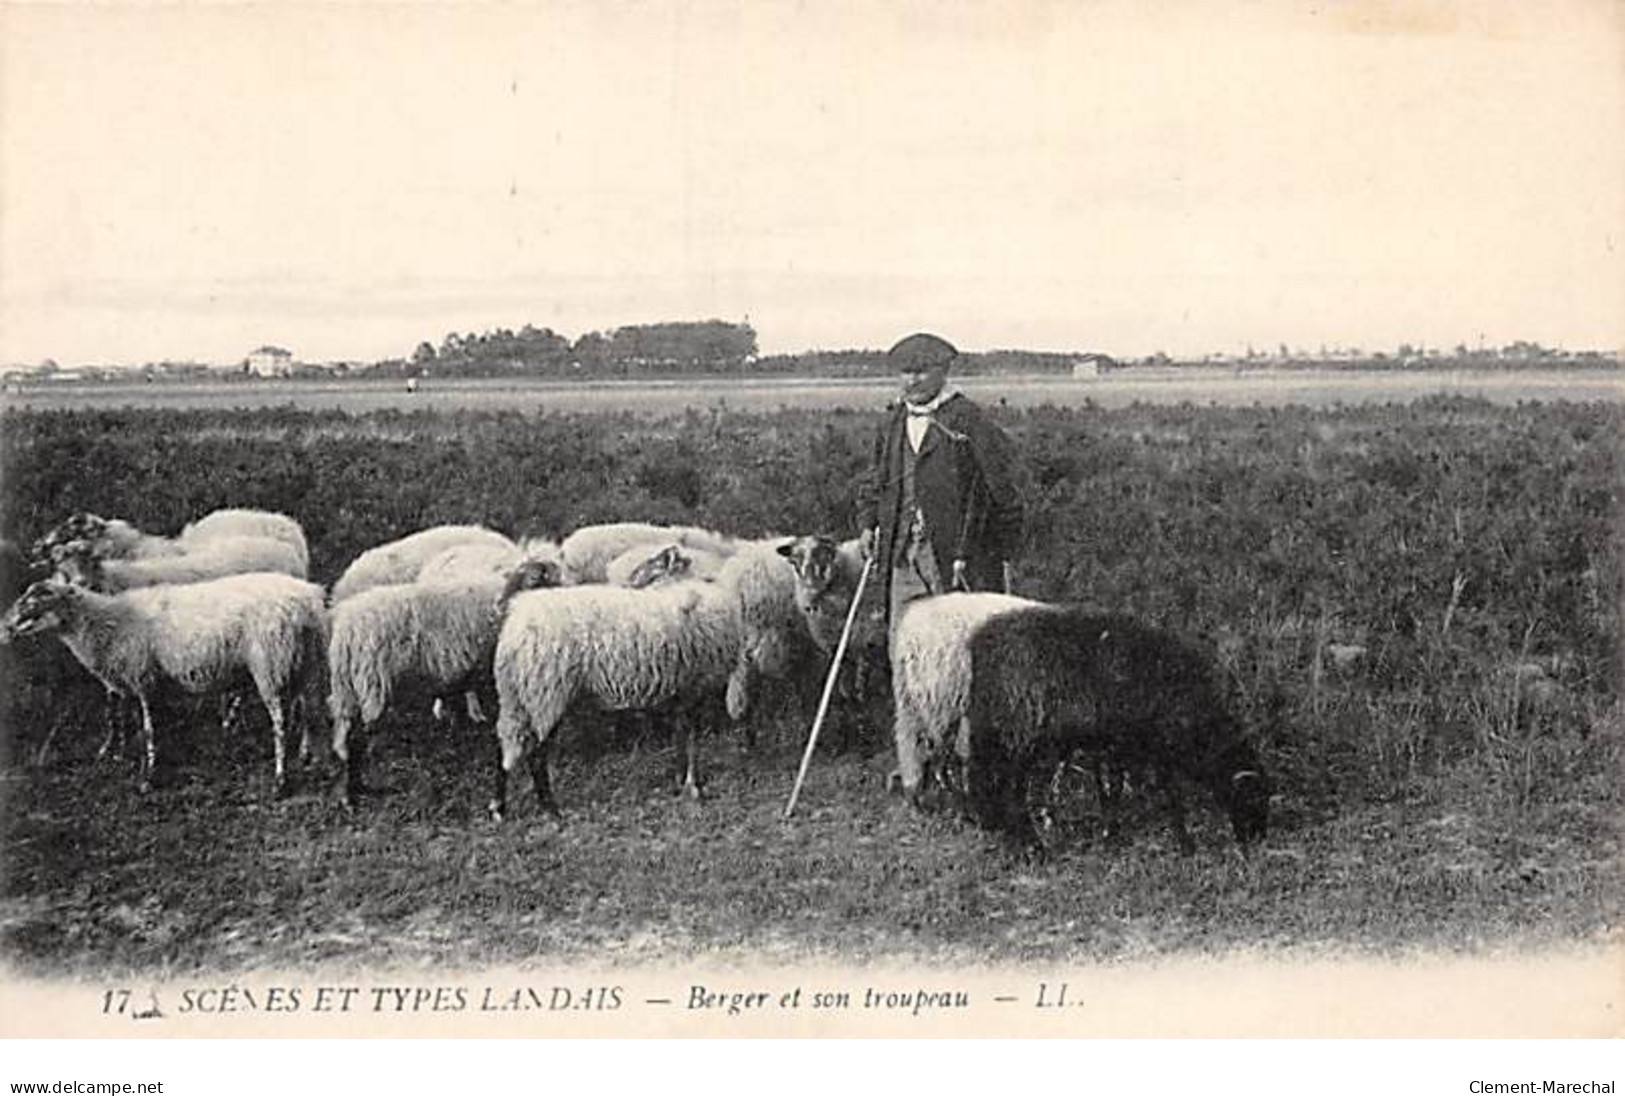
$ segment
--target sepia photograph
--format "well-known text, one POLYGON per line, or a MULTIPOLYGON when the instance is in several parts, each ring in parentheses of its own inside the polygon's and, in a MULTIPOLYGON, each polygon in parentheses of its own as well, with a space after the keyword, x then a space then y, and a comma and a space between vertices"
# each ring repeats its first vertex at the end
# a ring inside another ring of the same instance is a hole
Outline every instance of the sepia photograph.
POLYGON ((1625 486, 1625 8, 1612 0, 873 3, 539 0, 517 4, 0 4, 0 1037, 921 1037, 1616 1038, 1621 1034, 1622 490, 1625 486))

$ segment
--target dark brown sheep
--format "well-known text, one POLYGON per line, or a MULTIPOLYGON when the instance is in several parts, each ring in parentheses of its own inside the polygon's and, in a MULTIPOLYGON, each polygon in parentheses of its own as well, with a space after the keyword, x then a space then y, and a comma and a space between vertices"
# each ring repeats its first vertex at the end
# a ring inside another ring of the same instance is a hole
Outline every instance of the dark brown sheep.
POLYGON ((1128 617, 1097 615, 1077 608, 1055 606, 1008 614, 987 622, 970 643, 972 675, 967 773, 970 810, 980 823, 1031 849, 1038 843, 1024 796, 1028 776, 1046 774, 1077 750, 1090 754, 1109 771, 1150 773, 1162 792, 1179 847, 1188 854, 1195 846, 1185 827, 1181 782, 1204 785, 1227 816, 1243 848, 1262 837, 1267 829, 1269 786, 1255 752, 1224 703, 1210 660, 1186 640, 1128 617))

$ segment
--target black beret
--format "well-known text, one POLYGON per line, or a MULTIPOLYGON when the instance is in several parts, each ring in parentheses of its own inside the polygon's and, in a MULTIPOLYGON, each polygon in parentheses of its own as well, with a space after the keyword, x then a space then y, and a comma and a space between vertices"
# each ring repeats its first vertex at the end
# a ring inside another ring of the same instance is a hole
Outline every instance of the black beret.
POLYGON ((954 346, 941 337, 927 333, 917 333, 905 337, 889 350, 887 356, 895 369, 902 372, 920 372, 939 367, 946 367, 957 357, 958 352, 954 346))

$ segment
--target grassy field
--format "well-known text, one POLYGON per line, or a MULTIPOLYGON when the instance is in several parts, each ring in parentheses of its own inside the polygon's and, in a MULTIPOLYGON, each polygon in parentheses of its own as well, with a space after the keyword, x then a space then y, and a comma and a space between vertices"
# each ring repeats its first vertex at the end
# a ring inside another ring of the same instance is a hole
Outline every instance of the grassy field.
MULTIPOLYGON (((1087 800, 1067 807, 1046 861, 1024 862, 957 817, 916 814, 885 795, 886 728, 858 722, 817 757, 795 821, 780 822, 807 724, 791 691, 781 697, 753 754, 721 729, 705 743, 710 799, 699 806, 677 797, 672 742, 583 713, 566 727, 555 778, 564 824, 539 816, 523 782, 502 828, 483 818, 490 733, 433 726, 420 697, 387 716, 373 760, 385 792, 348 818, 332 802, 329 765, 303 774, 293 798, 272 801, 264 719, 222 735, 210 704, 166 703, 164 784, 140 797, 130 762, 98 762, 100 693, 58 649, 25 644, 7 654, 0 949, 25 972, 99 974, 406 962, 463 966, 577 958, 613 963, 726 952, 771 959, 967 961, 1117 959, 1220 950, 1468 951, 1596 938, 1620 925, 1619 775, 1625 720, 1619 702, 1621 411, 1613 402, 1539 404, 1431 397, 1405 404, 1336 407, 1046 406, 999 411, 1030 465, 1031 538, 1017 571, 1021 593, 1133 612, 1209 641, 1277 785, 1276 824, 1262 850, 1244 860, 1206 802, 1195 805, 1196 856, 1180 857, 1155 813, 1139 810, 1121 847, 1093 841, 1087 800)), ((731 531, 854 530, 851 483, 866 461, 873 413, 713 410, 664 415, 385 410, 362 415, 285 407, 252 411, 103 410, 7 412, 0 421, 0 529, 24 541, 81 507, 167 531, 218 505, 267 506, 299 517, 311 540, 314 577, 329 583, 361 549, 426 524, 477 519, 514 534, 557 533, 584 522, 630 517, 701 522, 731 531)))
MULTIPOLYGON (((306 410, 518 410, 665 415, 684 408, 766 412, 784 409, 873 409, 893 396, 893 379, 695 377, 669 380, 577 382, 432 378, 410 395, 400 380, 286 380, 28 385, 3 396, 6 405, 30 409, 91 409, 129 407, 217 410, 239 407, 290 407, 306 410)), ((1049 405, 1123 408, 1137 403, 1236 406, 1296 404, 1318 406, 1406 401, 1442 394, 1475 397, 1497 402, 1622 400, 1625 387, 1618 372, 1572 370, 1414 371, 1292 370, 1277 371, 1182 367, 1138 369, 1087 379, 1050 375, 955 378, 957 384, 986 402, 1021 408, 1049 405)))

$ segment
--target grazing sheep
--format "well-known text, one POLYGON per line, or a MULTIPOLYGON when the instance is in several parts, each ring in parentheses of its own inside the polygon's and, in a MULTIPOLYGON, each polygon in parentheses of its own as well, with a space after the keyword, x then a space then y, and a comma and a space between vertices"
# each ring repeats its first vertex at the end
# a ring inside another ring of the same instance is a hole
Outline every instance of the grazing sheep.
POLYGON ((286 791, 284 727, 292 703, 310 677, 321 673, 326 639, 326 622, 321 588, 286 575, 262 573, 227 577, 190 584, 146 587, 111 596, 53 578, 32 584, 0 621, 0 643, 32 634, 54 634, 110 692, 134 695, 141 707, 144 750, 140 788, 149 791, 157 756, 149 698, 162 680, 172 680, 192 694, 218 692, 251 678, 270 716, 274 741, 276 795, 286 791))
POLYGON ((558 565, 558 546, 546 540, 528 539, 520 543, 481 540, 454 545, 429 558, 422 566, 414 580, 418 582, 460 581, 476 575, 507 575, 523 560, 549 560, 558 565))
POLYGON ((1038 840, 1025 802, 1028 776, 1046 776, 1074 752, 1085 751, 1112 770, 1149 772, 1160 787, 1178 845, 1187 855, 1195 846, 1185 827, 1180 781, 1204 785, 1231 822, 1236 839, 1244 848, 1266 834, 1270 791, 1255 752, 1226 706, 1209 658, 1179 637, 1125 616, 1097 615, 1076 607, 1054 606, 1006 614, 987 621, 969 639, 972 670, 967 770, 969 806, 978 821, 1024 847, 1037 848, 1038 840))
POLYGON ((729 557, 710 550, 682 546, 674 540, 658 544, 640 545, 629 549, 614 558, 605 568, 605 581, 613 585, 637 588, 648 585, 658 577, 664 581, 679 577, 678 573, 663 568, 663 563, 681 558, 680 577, 715 581, 729 557))
POLYGON ((586 526, 575 530, 560 543, 560 551, 566 582, 574 584, 609 582, 608 567, 612 561, 633 549, 645 548, 653 551, 674 543, 683 548, 700 550, 725 558, 735 554, 742 542, 703 528, 688 526, 664 526, 633 522, 586 526))
POLYGON ((483 574, 432 583, 391 584, 362 591, 333 608, 329 648, 329 705, 335 754, 346 764, 342 801, 349 807, 360 792, 367 740, 395 690, 410 680, 427 684, 437 693, 490 694, 492 656, 507 601, 517 592, 558 585, 559 567, 551 561, 528 560, 515 563, 509 574, 483 574))
MULTIPOLYGON (((555 568, 555 574, 559 574, 557 545, 547 540, 528 539, 520 544, 479 541, 455 545, 430 558, 422 567, 414 581, 418 583, 463 582, 471 578, 495 576, 506 578, 524 561, 551 561, 555 568)), ((465 711, 470 722, 480 724, 487 722, 477 693, 470 691, 464 693, 465 711)), ((433 706, 433 716, 438 723, 448 718, 443 698, 436 696, 433 706)), ((562 584, 557 578, 547 585, 562 584)))
POLYGON ((115 593, 139 587, 195 583, 230 575, 267 572, 283 574, 300 579, 306 578, 305 563, 295 548, 282 539, 246 537, 225 537, 199 544, 195 550, 179 555, 121 559, 101 559, 92 543, 80 540, 56 547, 58 573, 67 580, 103 592, 115 593))
MULTIPOLYGON (((740 657, 727 691, 727 708, 734 721, 742 720, 751 712, 765 679, 784 681, 791 678, 798 665, 797 655, 806 652, 808 645, 807 626, 796 603, 797 583, 795 570, 780 552, 786 538, 778 537, 755 541, 733 541, 733 553, 724 561, 714 581, 722 581, 724 574, 736 600, 740 619, 740 657)), ((707 551, 669 545, 636 567, 627 577, 628 585, 638 588, 680 576, 693 577, 697 558, 708 555, 707 551)), ((745 722, 746 746, 755 746, 755 725, 745 722)))
POLYGON ((34 543, 34 556, 41 562, 57 563, 57 552, 65 546, 82 541, 93 545, 97 557, 105 559, 142 559, 186 554, 218 539, 250 536, 284 541, 296 552, 302 577, 308 570, 308 550, 303 530, 296 521, 282 514, 247 509, 227 509, 215 511, 186 526, 177 538, 169 538, 145 533, 122 519, 106 519, 83 511, 72 515, 34 543))
POLYGON ((744 551, 729 561, 716 581, 677 581, 636 589, 604 585, 571 586, 520 594, 511 603, 497 642, 494 667, 499 704, 497 731, 503 757, 489 808, 497 820, 505 814, 507 776, 527 753, 527 737, 534 736, 536 745, 527 754, 539 801, 545 811, 557 814, 546 763, 552 734, 573 703, 590 701, 611 712, 676 708, 683 726, 686 791, 697 798, 695 726, 702 707, 725 693, 730 719, 743 716, 745 663, 753 656, 742 613, 764 553, 744 551))
POLYGON ((918 803, 925 790, 925 777, 945 775, 945 770, 956 758, 964 760, 966 744, 962 725, 968 715, 971 695, 970 637, 978 628, 1006 613, 1041 608, 1043 603, 996 593, 952 593, 916 601, 907 606, 890 637, 890 662, 894 707, 894 742, 902 791, 910 800, 918 803), (948 748, 949 734, 955 735, 952 748, 948 748))
POLYGON ((457 525, 433 527, 365 551, 350 564, 332 588, 330 600, 335 605, 371 587, 414 582, 429 560, 454 547, 476 545, 515 550, 514 542, 499 532, 480 526, 457 525))
MULTIPOLYGON (((30 549, 30 558, 35 566, 41 567, 53 564, 56 551, 61 545, 76 541, 106 539, 110 521, 88 512, 75 512, 34 541, 30 549)), ((138 550, 127 552, 120 550, 115 554, 131 556, 143 554, 177 554, 178 548, 165 538, 148 538, 126 522, 116 522, 121 527, 118 540, 133 542, 138 550), (164 549, 142 554, 139 547, 144 539, 150 539, 164 549)))
POLYGON ((309 554, 305 534, 297 521, 283 514, 249 509, 233 508, 214 511, 183 527, 178 539, 188 552, 203 544, 215 542, 225 538, 258 537, 284 541, 294 549, 300 562, 300 577, 308 573, 309 554))

